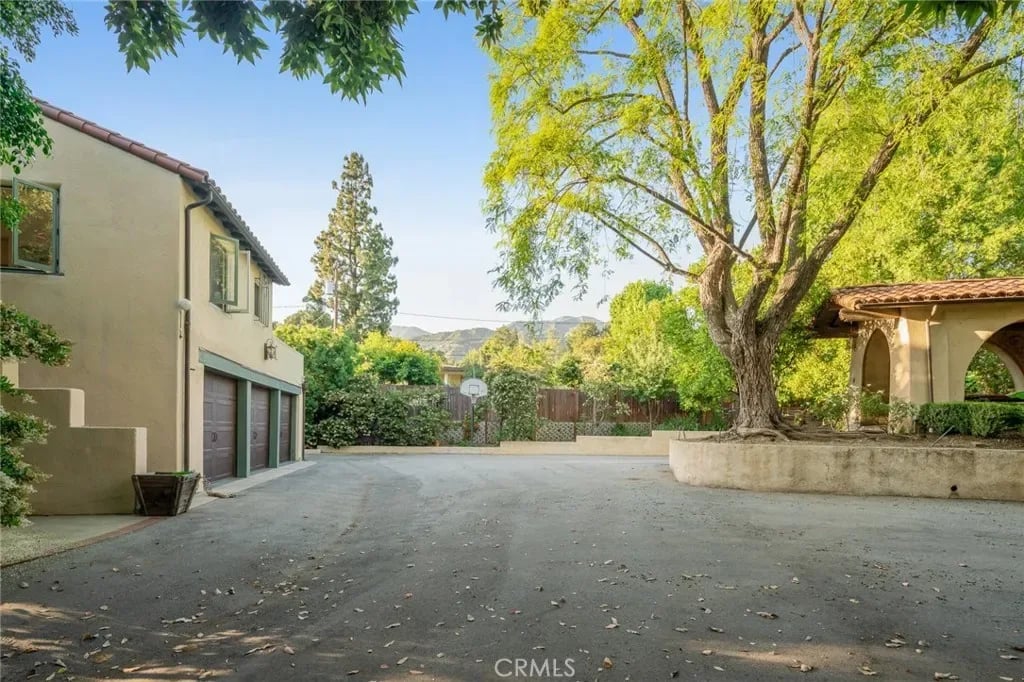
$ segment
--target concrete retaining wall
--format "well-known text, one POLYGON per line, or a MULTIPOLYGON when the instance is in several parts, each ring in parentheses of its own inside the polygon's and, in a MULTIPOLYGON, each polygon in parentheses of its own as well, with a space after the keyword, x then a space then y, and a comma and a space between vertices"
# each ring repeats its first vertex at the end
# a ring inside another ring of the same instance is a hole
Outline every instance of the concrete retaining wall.
POLYGON ((426 447, 390 446, 352 446, 340 448, 321 448, 322 452, 329 454, 472 454, 527 455, 656 456, 666 456, 669 452, 669 442, 674 439, 701 440, 716 436, 718 432, 684 432, 674 431, 654 431, 651 436, 634 437, 620 436, 578 436, 576 441, 506 441, 497 446, 448 446, 426 447))
POLYGON ((1024 501, 1024 451, 1009 450, 969 449, 914 447, 877 447, 865 445, 775 444, 692 442, 676 440, 670 443, 670 468, 678 481, 693 485, 762 491, 805 492, 859 495, 879 495, 1024 501))

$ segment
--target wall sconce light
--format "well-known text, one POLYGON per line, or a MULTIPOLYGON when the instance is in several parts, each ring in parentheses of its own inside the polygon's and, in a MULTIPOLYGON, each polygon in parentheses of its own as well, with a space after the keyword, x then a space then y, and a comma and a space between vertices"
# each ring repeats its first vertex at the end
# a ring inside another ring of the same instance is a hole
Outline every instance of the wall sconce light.
POLYGON ((272 360, 277 359, 277 346, 273 339, 268 339, 264 345, 264 356, 266 360, 272 360))

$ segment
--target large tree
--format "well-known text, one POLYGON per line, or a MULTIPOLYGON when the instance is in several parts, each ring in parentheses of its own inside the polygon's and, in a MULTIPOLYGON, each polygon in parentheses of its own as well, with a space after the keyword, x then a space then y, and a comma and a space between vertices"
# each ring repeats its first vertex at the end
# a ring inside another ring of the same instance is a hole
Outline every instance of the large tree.
POLYGON ((590 271, 611 257, 600 232, 614 241, 614 255, 638 254, 696 284, 710 336, 731 365, 738 390, 737 429, 742 433, 783 427, 771 369, 780 339, 827 260, 870 203, 875 188, 905 143, 927 133, 930 122, 966 81, 990 76, 1024 53, 1024 16, 996 10, 971 24, 935 25, 900 5, 862 0, 795 2, 712 0, 594 0, 553 4, 543 12, 508 11, 502 48, 492 51, 498 67, 491 87, 497 146, 486 173, 492 226, 499 234, 502 253, 497 282, 510 294, 506 305, 534 309, 549 303, 570 280, 581 294, 590 271), (858 142, 843 149, 849 164, 840 170, 822 162, 848 139, 858 142), (703 256, 690 268, 680 264, 680 248, 691 243, 703 256))
POLYGON ((397 282, 392 270, 398 259, 391 255, 392 241, 384 232, 381 223, 376 220, 377 208, 371 204, 373 182, 368 164, 359 153, 351 153, 346 157, 344 167, 339 179, 331 182, 338 195, 336 204, 329 214, 327 227, 315 239, 316 251, 311 260, 315 267, 316 278, 306 299, 332 311, 333 327, 341 325, 358 341, 372 331, 387 332, 399 304, 396 296, 397 282))

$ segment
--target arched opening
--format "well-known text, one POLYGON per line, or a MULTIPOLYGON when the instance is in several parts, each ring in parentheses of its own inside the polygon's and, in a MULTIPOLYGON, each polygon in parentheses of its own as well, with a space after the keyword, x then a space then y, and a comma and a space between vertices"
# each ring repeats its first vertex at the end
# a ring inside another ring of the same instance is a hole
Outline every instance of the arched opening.
POLYGON ((867 393, 880 395, 886 403, 889 399, 890 383, 890 357, 888 343, 884 333, 880 330, 875 330, 870 337, 864 353, 862 380, 862 390, 867 393))
POLYGON ((993 398, 1005 396, 1020 391, 1024 391, 1024 322, 1019 322, 1003 327, 989 337, 973 357, 964 377, 965 397, 975 399, 988 397, 993 398))

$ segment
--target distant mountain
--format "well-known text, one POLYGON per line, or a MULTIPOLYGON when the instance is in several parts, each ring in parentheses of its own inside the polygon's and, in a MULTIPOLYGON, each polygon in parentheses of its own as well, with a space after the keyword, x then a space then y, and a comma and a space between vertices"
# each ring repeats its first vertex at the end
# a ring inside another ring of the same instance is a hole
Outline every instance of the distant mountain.
MULTIPOLYGON (((414 337, 406 336, 401 338, 411 338, 424 348, 439 351, 444 354, 449 362, 458 363, 471 351, 478 348, 496 332, 492 329, 480 327, 433 333, 427 333, 414 327, 392 327, 392 335, 397 335, 395 330, 417 330, 422 334, 414 337)), ((524 339, 544 339, 551 335, 561 341, 574 327, 586 322, 592 322, 603 328, 605 323, 597 318, 583 316, 564 316, 551 320, 544 320, 533 322, 525 321, 515 322, 508 325, 516 329, 524 339)))
POLYGON ((390 335, 396 338, 408 340, 414 340, 418 338, 430 334, 426 330, 413 326, 392 325, 390 329, 390 335))

